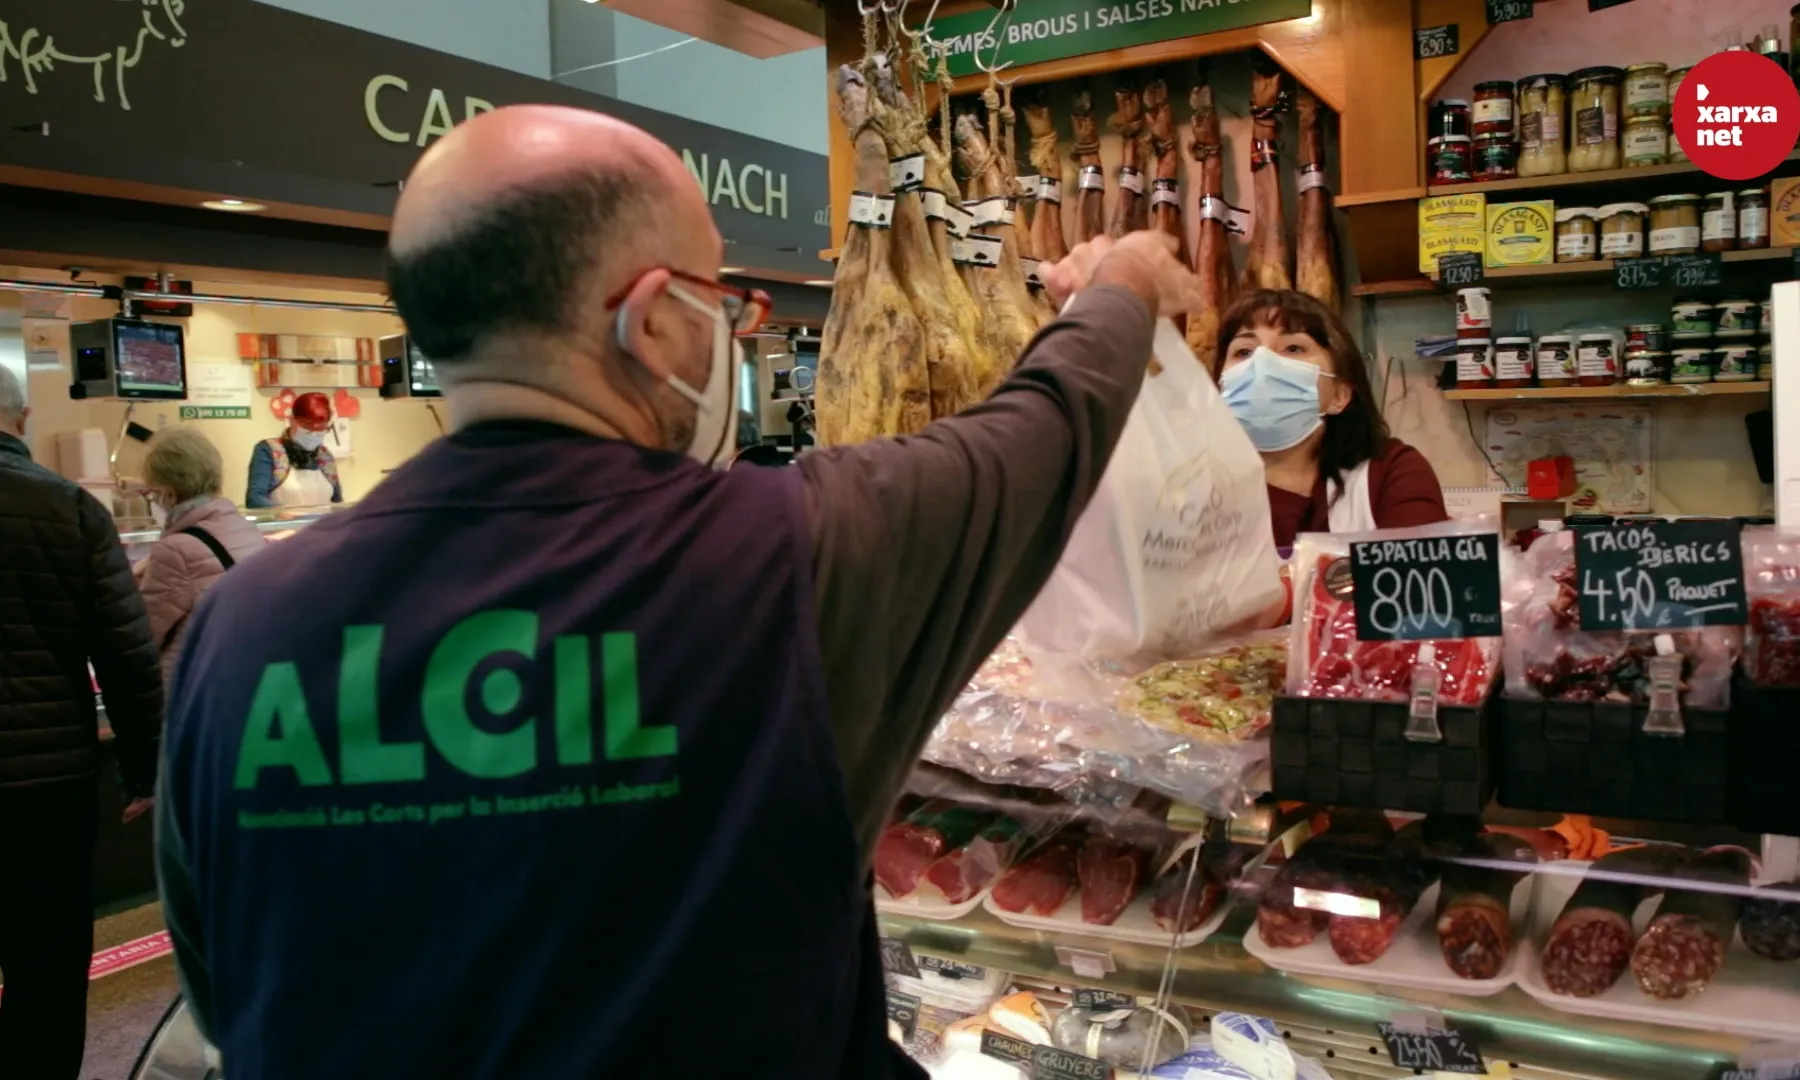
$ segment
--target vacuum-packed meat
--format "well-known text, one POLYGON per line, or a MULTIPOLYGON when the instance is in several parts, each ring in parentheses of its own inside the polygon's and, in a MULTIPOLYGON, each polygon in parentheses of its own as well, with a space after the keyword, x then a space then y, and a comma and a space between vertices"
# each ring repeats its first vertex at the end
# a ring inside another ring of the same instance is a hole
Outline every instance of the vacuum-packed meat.
POLYGON ((1544 982, 1552 992, 1579 997, 1594 997, 1613 987, 1630 963, 1636 937, 1632 919, 1638 906, 1661 888, 1652 882, 1670 873, 1689 858, 1687 850, 1671 845, 1653 845, 1611 853, 1594 862, 1559 914, 1547 937, 1540 962, 1544 982), (1626 875, 1622 880, 1607 875, 1626 875))
POLYGON ((1041 916, 1053 916, 1075 891, 1078 885, 1077 860, 1082 844, 1081 836, 1065 834, 1052 839, 1028 854, 1002 875, 991 894, 995 904, 1004 910, 1016 913, 1028 911, 1041 916))
POLYGON ((1769 687, 1800 687, 1800 540, 1791 533, 1768 529, 1747 529, 1742 537, 1748 607, 1744 672, 1757 685, 1769 687))
POLYGON ((1465 853, 1468 858, 1513 864, 1516 868, 1449 862, 1443 866, 1436 910, 1435 926, 1441 952, 1449 969, 1461 978, 1482 980, 1496 978, 1509 960, 1513 946, 1511 903, 1514 889, 1529 873, 1538 859, 1531 845, 1517 836, 1500 833, 1484 833, 1472 842, 1465 853))
POLYGON ((1141 848, 1104 837, 1096 836, 1088 839, 1083 846, 1078 859, 1078 878, 1081 890, 1082 920, 1094 925, 1111 925, 1135 898, 1142 887, 1149 855, 1141 848))
POLYGON ((962 903, 975 897, 999 876, 1015 854, 1021 838, 1021 823, 1012 818, 1002 817, 986 825, 973 839, 931 863, 924 876, 952 904, 962 903))
POLYGON ((1664 1000, 1676 1000, 1699 994, 1711 983, 1737 931, 1740 896, 1707 888, 1719 885, 1746 886, 1752 871, 1752 856, 1742 848, 1728 846, 1709 849, 1676 868, 1656 912, 1632 951, 1631 968, 1640 988, 1649 996, 1664 1000))
POLYGON ((1789 961, 1800 959, 1800 884, 1784 882, 1760 886, 1758 897, 1741 897, 1739 932, 1746 947, 1758 956, 1777 961, 1789 961))
POLYGON ((995 818, 991 812, 965 807, 943 800, 931 800, 900 821, 890 824, 878 839, 873 858, 875 878, 892 896, 903 897, 913 892, 925 871, 945 854, 966 844, 995 818))

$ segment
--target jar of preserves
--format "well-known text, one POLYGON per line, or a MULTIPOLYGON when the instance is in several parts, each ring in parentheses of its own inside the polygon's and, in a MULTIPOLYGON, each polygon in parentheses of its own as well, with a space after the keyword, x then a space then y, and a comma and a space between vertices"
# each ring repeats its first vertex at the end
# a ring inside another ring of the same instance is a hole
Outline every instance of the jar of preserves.
POLYGON ((1477 136, 1474 143, 1473 176, 1478 181, 1508 180, 1516 178, 1516 146, 1510 135, 1477 136))
POLYGON ((1737 240, 1739 249, 1767 248, 1770 244, 1769 193, 1766 188, 1756 187, 1742 190, 1737 193, 1738 211, 1737 240))
POLYGON ((1518 176, 1525 177, 1561 174, 1568 170, 1565 142, 1566 93, 1564 76, 1557 74, 1541 74, 1527 77, 1518 82, 1520 148, 1517 164, 1518 176))
POLYGON ((1648 203, 1650 214, 1648 241, 1648 252, 1653 255, 1690 254, 1700 251, 1701 235, 1701 198, 1694 194, 1674 194, 1652 198, 1648 203))
POLYGON ((1596 212, 1599 225, 1599 255, 1603 258, 1634 257, 1643 256, 1645 249, 1645 227, 1649 212, 1646 203, 1615 203, 1599 207, 1596 212))
POLYGON ((1472 180, 1472 146, 1470 137, 1453 135, 1434 138, 1428 141, 1428 158, 1430 183, 1436 185, 1463 183, 1472 180))
POLYGON ((1666 352, 1669 348, 1669 338, 1667 328, 1658 322, 1628 325, 1626 332, 1626 345, 1628 349, 1633 347, 1658 352, 1666 352))
POLYGON ((1627 66, 1624 75, 1624 114, 1631 117, 1644 116, 1666 117, 1671 101, 1668 70, 1665 64, 1658 62, 1645 62, 1627 66))
POLYGON ((1536 354, 1536 367, 1539 385, 1546 388, 1566 388, 1577 384, 1578 373, 1576 352, 1573 338, 1568 335, 1545 335, 1538 340, 1536 354))
POLYGON ((1591 207, 1569 207, 1557 211, 1555 217, 1556 246, 1555 261, 1559 263, 1591 261, 1597 257, 1599 229, 1597 222, 1597 211, 1591 207))
POLYGON ((1428 138, 1457 137, 1467 137, 1472 135, 1470 102, 1459 99, 1444 99, 1434 103, 1431 109, 1428 127, 1428 138))
POLYGON ((1763 381, 1772 381, 1773 375, 1773 365, 1772 344, 1765 342, 1758 346, 1758 380, 1763 381))
POLYGON ((1762 307, 1761 303, 1741 298, 1723 300, 1718 304, 1715 334, 1720 341, 1731 340, 1753 339, 1758 336, 1762 307))
POLYGON ((1580 335, 1577 342, 1577 380, 1579 385, 1590 387, 1610 386, 1616 384, 1619 375, 1617 351, 1614 336, 1606 333, 1580 335))
POLYGON ((1724 191, 1707 194, 1704 198, 1701 218, 1702 222, 1701 249, 1707 252, 1721 252, 1736 249, 1737 210, 1734 192, 1724 191))
POLYGON ((1671 307, 1672 324, 1671 339, 1676 342, 1689 342, 1710 341, 1713 336, 1716 324, 1716 308, 1708 302, 1692 299, 1677 299, 1671 307))
POLYGON ((1496 339, 1494 355, 1495 387, 1506 389, 1530 388, 1534 384, 1535 352, 1532 341, 1528 336, 1504 336, 1496 339))
POLYGON ((1670 356, 1667 352, 1627 346, 1624 356, 1624 381, 1630 385, 1659 385, 1668 382, 1670 361, 1670 356))
POLYGON ((1466 339, 1486 339, 1491 337, 1491 313, 1490 290, 1483 286, 1472 286, 1458 290, 1457 309, 1457 321, 1458 337, 1466 339))
POLYGON ((1494 387, 1495 383, 1493 340, 1489 338, 1467 338, 1458 340, 1456 348, 1457 389, 1481 389, 1494 387))
POLYGON ((1670 383, 1686 385, 1712 382, 1714 358, 1711 349, 1704 347, 1685 347, 1674 350, 1671 356, 1670 383))
POLYGON ((1722 383, 1755 381, 1760 357, 1756 345, 1744 343, 1719 346, 1716 351, 1716 365, 1713 371, 1713 381, 1722 383))
POLYGON ((1471 119, 1472 123, 1471 132, 1477 139, 1486 136, 1503 136, 1510 140, 1514 129, 1513 107, 1514 103, 1514 83, 1505 80, 1484 81, 1475 85, 1471 119))
POLYGON ((1624 125, 1622 155, 1625 167, 1634 168, 1657 166, 1667 164, 1668 136, 1666 122, 1661 115, 1639 115, 1628 118, 1624 125))
POLYGON ((1620 163, 1619 140, 1619 119, 1621 70, 1613 67, 1591 67, 1570 74, 1569 109, 1572 123, 1568 155, 1568 170, 1573 173, 1617 169, 1620 163))

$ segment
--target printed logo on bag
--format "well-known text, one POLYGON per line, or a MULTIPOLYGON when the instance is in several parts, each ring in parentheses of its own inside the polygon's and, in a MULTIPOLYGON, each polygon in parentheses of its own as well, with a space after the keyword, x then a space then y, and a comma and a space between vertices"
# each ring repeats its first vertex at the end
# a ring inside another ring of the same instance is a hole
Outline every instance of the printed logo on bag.
POLYGON ((1768 57, 1742 50, 1717 53, 1696 64, 1682 82, 1672 106, 1672 128, 1678 143, 1693 163, 1709 175, 1726 180, 1748 180, 1769 173, 1793 151, 1800 134, 1800 94, 1788 72, 1768 57))

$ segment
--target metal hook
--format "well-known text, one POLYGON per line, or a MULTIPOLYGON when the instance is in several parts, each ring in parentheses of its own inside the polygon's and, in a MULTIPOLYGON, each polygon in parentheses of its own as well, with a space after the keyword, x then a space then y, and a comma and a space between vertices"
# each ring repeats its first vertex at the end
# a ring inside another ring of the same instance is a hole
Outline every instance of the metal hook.
MULTIPOLYGON (((930 8, 917 30, 906 29, 902 21, 902 31, 908 36, 916 41, 922 39, 931 44, 937 44, 930 36, 931 25, 935 19, 941 0, 932 0, 930 8)), ((909 0, 901 0, 901 6, 904 7, 909 0)))
POLYGON ((858 9, 860 14, 866 17, 886 10, 886 0, 857 0, 858 9), (874 6, 870 6, 872 2, 874 6))
POLYGON ((973 51, 973 60, 978 68, 992 77, 1012 66, 1011 60, 1004 64, 997 63, 1002 41, 1004 26, 1000 35, 994 33, 996 27, 1004 20, 1006 25, 1010 25, 1011 18, 1019 0, 1003 0, 1001 8, 990 22, 984 34, 993 35, 994 47, 990 58, 986 63, 982 61, 979 46, 973 51))

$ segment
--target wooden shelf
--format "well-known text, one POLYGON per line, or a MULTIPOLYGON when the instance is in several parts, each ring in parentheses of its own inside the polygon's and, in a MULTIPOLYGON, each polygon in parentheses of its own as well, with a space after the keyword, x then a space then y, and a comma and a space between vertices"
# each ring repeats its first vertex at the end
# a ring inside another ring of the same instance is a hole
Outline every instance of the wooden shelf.
MULTIPOLYGON (((1689 162, 1670 165, 1551 175, 1507 180, 1428 186, 1427 190, 1430 196, 1477 193, 1553 191, 1565 188, 1625 184, 1670 177, 1692 175, 1703 178, 1706 184, 1721 188, 1737 188, 1748 186, 1750 182, 1728 182, 1705 176, 1698 167, 1689 162)), ((1786 157, 1787 162, 1800 161, 1800 150, 1786 157)))
MULTIPOLYGON (((1599 259, 1583 262, 1488 268, 1484 271, 1483 285, 1493 283, 1508 287, 1526 287, 1536 284, 1552 284, 1571 279, 1606 277, 1613 272, 1614 259, 1599 259)), ((1356 296, 1388 296, 1430 293, 1439 289, 1434 275, 1356 284, 1349 291, 1356 296)), ((1767 262, 1793 259, 1795 250, 1789 246, 1723 252, 1720 259, 1726 264, 1767 262)))
POLYGON ((1450 401, 1567 401, 1676 399, 1717 396, 1767 395, 1771 390, 1771 382, 1756 382, 1639 386, 1622 385, 1603 387, 1450 390, 1443 394, 1450 401))

